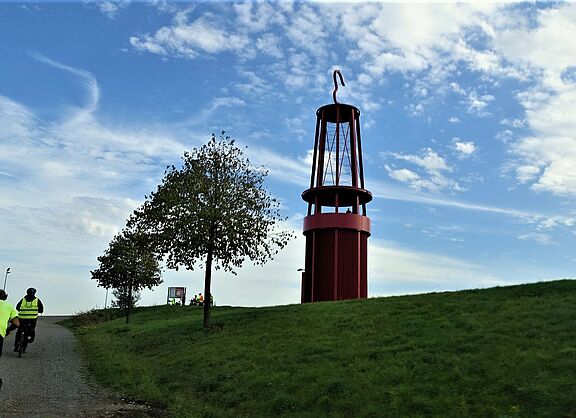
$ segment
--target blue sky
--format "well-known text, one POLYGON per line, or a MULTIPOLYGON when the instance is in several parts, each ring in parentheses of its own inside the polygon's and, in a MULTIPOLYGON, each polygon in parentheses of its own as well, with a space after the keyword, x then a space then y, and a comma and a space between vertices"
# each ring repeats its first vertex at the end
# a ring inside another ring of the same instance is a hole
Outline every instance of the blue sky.
MULTIPOLYGON (((0 3, 0 273, 10 266, 7 289, 14 303, 29 285, 37 287, 49 313, 69 313, 104 305, 104 293, 90 278, 90 270, 128 216, 159 183, 166 164, 178 164, 183 152, 206 142, 213 132, 224 130, 247 148, 248 158, 271 169, 266 185, 281 201, 288 221, 282 226, 296 231, 298 236, 274 261, 261 268, 246 264, 237 276, 215 272, 213 289, 217 303, 259 306, 299 302, 299 269, 304 263, 303 215, 307 207, 299 196, 308 185, 317 108, 332 101, 332 70, 340 68, 347 84, 337 92, 339 101, 356 105, 361 111, 366 187, 375 197, 367 209, 372 222, 369 256, 369 295, 377 296, 505 285, 575 276, 576 256, 573 252, 576 230, 576 135, 576 5, 563 3, 334 3, 250 2, 170 3, 154 2, 0 3)), ((165 284, 142 295, 142 304, 164 303, 167 286, 187 286, 190 293, 203 290, 202 271, 164 271, 165 284)))

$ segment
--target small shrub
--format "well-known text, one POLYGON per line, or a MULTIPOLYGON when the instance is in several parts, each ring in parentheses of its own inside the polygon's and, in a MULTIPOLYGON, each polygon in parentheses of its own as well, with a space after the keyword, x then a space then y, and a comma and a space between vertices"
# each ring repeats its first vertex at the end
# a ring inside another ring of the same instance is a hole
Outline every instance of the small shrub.
POLYGON ((71 318, 71 323, 72 327, 76 327, 80 328, 85 327, 93 327, 101 323, 109 321, 123 316, 123 312, 119 309, 108 308, 110 309, 93 309, 86 311, 78 313, 71 318))

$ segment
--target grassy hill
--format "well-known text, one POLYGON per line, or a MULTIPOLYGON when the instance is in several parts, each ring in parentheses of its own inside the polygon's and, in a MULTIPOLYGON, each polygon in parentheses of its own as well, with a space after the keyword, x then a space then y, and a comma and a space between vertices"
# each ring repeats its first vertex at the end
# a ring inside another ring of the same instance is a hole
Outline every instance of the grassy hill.
POLYGON ((120 392, 167 408, 171 416, 256 417, 292 416, 297 417, 412 417, 427 416, 450 417, 576 417, 576 280, 558 281, 491 289, 264 308, 215 308, 213 314, 214 329, 209 332, 202 331, 201 308, 164 306, 139 309, 128 326, 120 319, 92 327, 75 328, 96 379, 120 392))

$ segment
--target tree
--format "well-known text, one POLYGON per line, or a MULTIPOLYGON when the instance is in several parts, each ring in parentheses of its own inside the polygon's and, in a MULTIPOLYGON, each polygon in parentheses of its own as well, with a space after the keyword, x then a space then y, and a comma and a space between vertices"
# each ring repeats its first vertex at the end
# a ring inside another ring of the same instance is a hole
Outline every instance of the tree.
MULTIPOLYGON (((210 300, 212 267, 236 274, 234 269, 240 267, 247 258, 258 264, 264 264, 282 249, 292 237, 293 233, 278 230, 278 222, 284 220, 280 217, 279 202, 264 189, 263 182, 268 172, 261 167, 254 167, 230 138, 223 131, 218 141, 214 134, 207 144, 184 153, 182 169, 171 165, 166 169, 162 182, 158 187, 134 213, 128 224, 148 235, 156 252, 164 257, 167 267, 175 269, 182 267, 192 271, 198 264, 205 269, 204 293, 206 302, 210 300)), ((210 321, 210 303, 204 303, 204 327, 208 329, 210 321)))
POLYGON ((103 255, 98 257, 100 264, 98 268, 91 272, 93 279, 98 281, 98 286, 115 289, 115 293, 117 305, 123 308, 126 314, 126 323, 128 323, 131 311, 139 297, 138 293, 145 288, 151 288, 162 283, 161 272, 158 261, 153 251, 150 250, 149 243, 144 235, 125 229, 121 234, 116 235, 103 255))
POLYGON ((115 307, 124 310, 125 312, 132 307, 136 306, 136 304, 140 299, 140 292, 134 290, 130 291, 129 287, 120 286, 120 288, 114 289, 112 293, 115 299, 112 303, 112 307, 115 307))

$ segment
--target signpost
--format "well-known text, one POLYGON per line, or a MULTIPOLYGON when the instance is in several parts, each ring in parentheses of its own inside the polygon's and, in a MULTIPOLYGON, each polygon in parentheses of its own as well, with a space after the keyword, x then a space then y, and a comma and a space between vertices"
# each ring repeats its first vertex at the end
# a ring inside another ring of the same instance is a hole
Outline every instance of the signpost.
POLYGON ((177 302, 182 306, 184 306, 186 301, 186 287, 168 287, 167 304, 176 304, 177 302))

